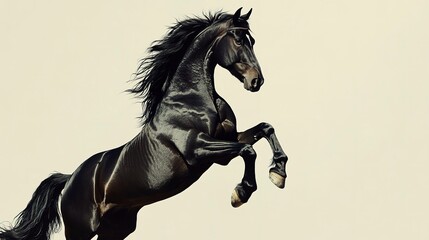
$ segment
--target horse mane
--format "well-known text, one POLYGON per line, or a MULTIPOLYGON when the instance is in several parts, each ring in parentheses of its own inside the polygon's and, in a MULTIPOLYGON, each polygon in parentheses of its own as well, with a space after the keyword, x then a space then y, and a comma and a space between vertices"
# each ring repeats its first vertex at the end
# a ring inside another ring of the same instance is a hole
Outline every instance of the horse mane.
POLYGON ((137 82, 134 87, 127 91, 134 94, 143 99, 142 104, 143 112, 141 118, 143 125, 152 120, 168 86, 187 50, 196 36, 206 28, 216 23, 232 18, 232 15, 220 11, 213 14, 211 13, 203 14, 203 17, 194 17, 179 21, 174 25, 170 27, 165 37, 162 39, 154 41, 148 49, 149 55, 141 60, 134 78, 137 82))

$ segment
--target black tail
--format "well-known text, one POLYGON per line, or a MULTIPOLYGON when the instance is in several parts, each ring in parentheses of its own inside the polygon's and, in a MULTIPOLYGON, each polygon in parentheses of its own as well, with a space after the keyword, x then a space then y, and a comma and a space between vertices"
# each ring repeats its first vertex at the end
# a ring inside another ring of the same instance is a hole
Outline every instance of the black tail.
POLYGON ((41 183, 33 194, 32 198, 25 209, 16 217, 16 225, 10 228, 11 229, 0 228, 0 239, 5 240, 49 240, 51 233, 57 231, 61 225, 60 216, 58 210, 58 200, 62 190, 70 177, 70 175, 66 175, 59 173, 57 173, 52 175, 43 181, 41 183))

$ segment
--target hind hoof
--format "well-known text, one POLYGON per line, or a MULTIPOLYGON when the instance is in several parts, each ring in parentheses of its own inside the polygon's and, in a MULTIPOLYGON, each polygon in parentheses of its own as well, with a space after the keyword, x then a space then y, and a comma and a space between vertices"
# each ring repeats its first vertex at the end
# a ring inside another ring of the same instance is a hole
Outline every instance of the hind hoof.
POLYGON ((275 172, 271 171, 269 174, 269 178, 273 184, 282 189, 285 187, 285 177, 284 177, 279 174, 275 172))
POLYGON ((240 198, 236 189, 235 188, 231 196, 231 205, 235 208, 239 207, 244 204, 243 203, 240 198))

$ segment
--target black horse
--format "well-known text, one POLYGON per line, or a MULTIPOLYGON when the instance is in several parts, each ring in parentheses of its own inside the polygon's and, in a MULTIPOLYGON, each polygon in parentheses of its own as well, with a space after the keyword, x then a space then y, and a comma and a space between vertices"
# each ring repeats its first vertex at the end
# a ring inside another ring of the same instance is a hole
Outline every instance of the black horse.
POLYGON ((129 91, 143 97, 144 106, 142 130, 136 137, 123 146, 96 154, 87 160, 71 175, 56 173, 44 180, 37 189, 27 206, 17 217, 15 226, 0 231, 0 239, 11 239, 46 240, 59 227, 61 222, 58 209, 58 200, 62 190, 61 210, 67 240, 88 240, 97 235, 99 240, 116 239, 123 239, 135 230, 137 213, 143 206, 165 199, 181 192, 192 184, 214 163, 226 165, 235 157, 241 156, 245 164, 244 176, 241 183, 237 185, 232 194, 231 200, 232 206, 237 207, 246 202, 257 187, 255 177, 255 164, 256 154, 252 145, 263 137, 267 139, 273 151, 273 164, 270 170, 270 178, 275 185, 283 189, 286 177, 285 166, 287 157, 283 151, 270 124, 261 123, 244 132, 237 132, 234 113, 226 101, 218 95, 214 87, 214 69, 217 64, 227 69, 244 84, 245 89, 254 92, 259 90, 264 81, 261 70, 253 51, 254 40, 250 34, 248 21, 251 11, 242 16, 240 8, 234 15, 220 12, 199 18, 190 18, 179 22, 170 29, 164 39, 154 42, 149 51, 149 56, 143 59, 136 75, 137 85, 129 91))

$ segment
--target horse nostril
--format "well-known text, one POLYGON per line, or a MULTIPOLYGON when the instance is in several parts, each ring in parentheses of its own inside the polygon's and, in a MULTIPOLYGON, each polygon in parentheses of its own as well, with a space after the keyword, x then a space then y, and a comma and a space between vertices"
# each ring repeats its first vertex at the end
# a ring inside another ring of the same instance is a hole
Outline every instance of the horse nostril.
POLYGON ((265 81, 261 78, 255 78, 251 81, 251 85, 253 88, 257 88, 262 86, 264 82, 265 81))
POLYGON ((259 84, 259 78, 254 78, 251 82, 252 87, 256 88, 259 84))

